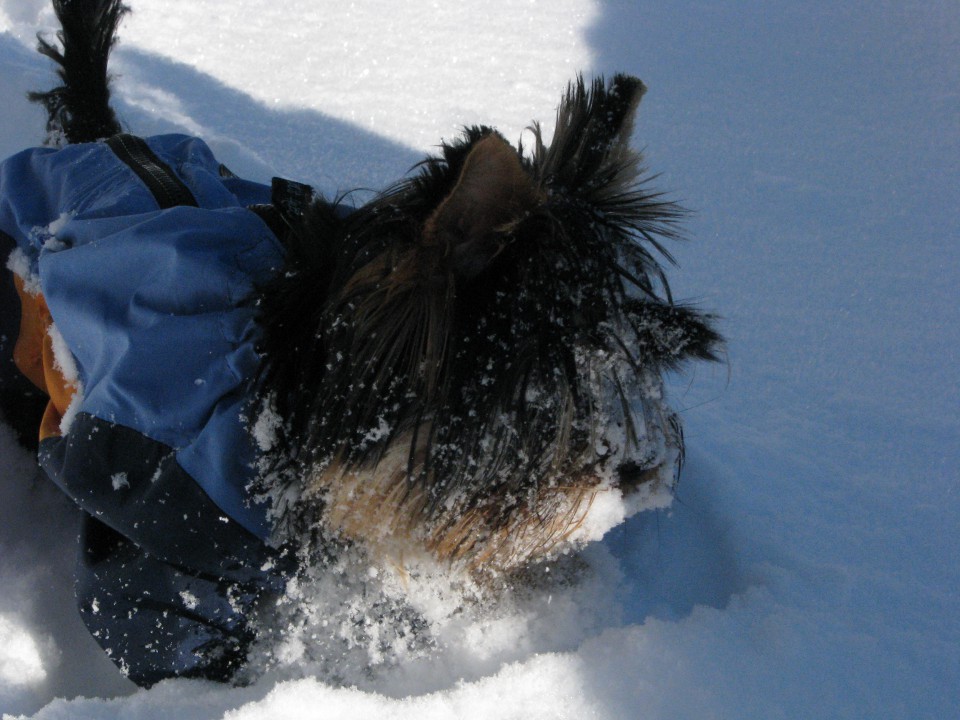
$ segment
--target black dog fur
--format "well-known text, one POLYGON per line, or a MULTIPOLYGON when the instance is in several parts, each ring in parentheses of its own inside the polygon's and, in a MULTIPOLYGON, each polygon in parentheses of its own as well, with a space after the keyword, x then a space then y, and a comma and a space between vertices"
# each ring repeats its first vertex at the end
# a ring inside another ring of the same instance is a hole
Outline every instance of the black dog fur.
MULTIPOLYGON (((262 492, 296 500, 275 505, 278 534, 287 539, 323 536, 363 542, 393 555, 418 546, 436 559, 478 575, 512 569, 554 551, 579 526, 597 491, 613 489, 628 495, 648 483, 672 485, 683 450, 679 421, 661 401, 661 375, 692 359, 715 360, 722 342, 710 316, 673 301, 661 260, 673 262, 663 243, 677 238, 682 209, 649 187, 640 155, 629 147, 635 110, 645 89, 640 80, 620 74, 609 80, 575 81, 562 99, 551 143, 535 124, 532 148, 513 147, 491 127, 472 127, 419 166, 417 172, 355 210, 320 197, 304 197, 303 208, 276 208, 288 265, 260 295, 263 365, 257 389, 264 415, 276 418, 277 435, 262 465, 262 492), (607 431, 618 424, 619 442, 607 431)), ((109 101, 107 62, 120 20, 128 10, 119 0, 54 0, 63 51, 41 38, 39 50, 58 64, 63 86, 30 97, 47 108, 51 137, 70 143, 91 142, 121 131, 109 101)))

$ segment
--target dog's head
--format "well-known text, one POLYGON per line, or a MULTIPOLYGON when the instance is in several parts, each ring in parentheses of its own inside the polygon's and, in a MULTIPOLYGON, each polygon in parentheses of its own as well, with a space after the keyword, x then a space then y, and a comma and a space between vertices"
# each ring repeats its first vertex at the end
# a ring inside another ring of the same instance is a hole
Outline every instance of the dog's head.
POLYGON ((303 533, 310 526, 392 556, 426 554, 475 571, 512 569, 583 534, 604 498, 632 496, 649 502, 670 492, 682 454, 680 426, 662 400, 661 373, 689 358, 713 359, 720 340, 707 317, 673 302, 658 258, 672 259, 660 241, 674 237, 681 209, 646 187, 640 156, 629 147, 633 116, 645 87, 635 78, 617 75, 611 82, 573 83, 560 105, 553 141, 546 147, 538 126, 532 127, 533 148, 513 147, 488 127, 471 128, 420 167, 419 172, 346 216, 336 204, 315 200, 290 238, 288 268, 262 298, 265 341, 264 399, 280 420, 279 441, 274 449, 271 482, 292 481, 296 502, 276 505, 282 520, 293 521, 303 533))

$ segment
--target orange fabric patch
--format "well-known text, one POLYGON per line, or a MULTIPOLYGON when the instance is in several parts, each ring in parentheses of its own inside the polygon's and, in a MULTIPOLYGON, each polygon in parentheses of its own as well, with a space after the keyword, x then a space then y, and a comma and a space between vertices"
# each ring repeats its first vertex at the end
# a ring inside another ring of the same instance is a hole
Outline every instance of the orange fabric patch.
POLYGON ((40 440, 60 434, 61 421, 76 392, 76 386, 65 379, 55 363, 52 340, 49 334, 52 318, 42 293, 32 293, 25 288, 22 279, 15 275, 14 280, 21 304, 21 317, 20 330, 13 356, 14 362, 20 371, 35 385, 51 397, 40 426, 40 440))

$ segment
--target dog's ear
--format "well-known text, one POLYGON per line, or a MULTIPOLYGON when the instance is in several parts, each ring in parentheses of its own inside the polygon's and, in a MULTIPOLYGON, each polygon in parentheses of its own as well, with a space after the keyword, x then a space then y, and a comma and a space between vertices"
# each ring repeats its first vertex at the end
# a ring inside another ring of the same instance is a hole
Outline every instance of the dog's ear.
POLYGON ((424 226, 424 244, 437 247, 448 255, 449 265, 457 276, 473 277, 483 271, 502 249, 504 233, 538 203, 539 194, 533 181, 525 170, 519 152, 498 135, 491 133, 475 143, 469 152, 454 188, 430 216, 424 226))
POLYGON ((597 77, 589 88, 582 77, 571 83, 558 108, 555 133, 549 148, 544 147, 539 126, 533 127, 537 145, 535 156, 538 177, 559 194, 574 197, 599 207, 633 188, 640 171, 640 157, 630 146, 630 137, 637 108, 646 88, 640 79, 619 73, 608 83, 597 77))
POLYGON ((599 93, 595 88, 593 92, 594 104, 592 111, 592 120, 598 127, 599 135, 610 137, 610 142, 620 146, 629 144, 637 109, 642 98, 646 91, 646 86, 638 78, 623 74, 616 74, 605 93, 599 93))

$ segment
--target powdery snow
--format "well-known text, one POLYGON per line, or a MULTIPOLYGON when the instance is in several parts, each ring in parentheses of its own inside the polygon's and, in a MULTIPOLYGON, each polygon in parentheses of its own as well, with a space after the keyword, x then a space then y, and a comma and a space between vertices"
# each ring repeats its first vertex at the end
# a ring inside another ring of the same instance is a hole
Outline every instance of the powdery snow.
POLYGON ((29 632, 16 622, 0 614, 0 636, 4 640, 0 653, 0 680, 4 685, 16 687, 34 685, 43 681, 46 676, 43 660, 36 642, 29 632))
MULTIPOLYGON (((132 131, 143 134, 179 129, 204 135, 231 170, 262 180, 275 173, 313 183, 323 192, 382 186, 404 173, 432 145, 472 121, 497 125, 514 141, 533 118, 552 122, 555 103, 573 72, 634 72, 648 84, 636 136, 662 186, 696 212, 685 225, 693 241, 676 249, 682 268, 672 275, 675 294, 720 312, 729 341, 729 364, 672 380, 668 393, 684 418, 688 451, 685 472, 671 510, 639 514, 586 549, 575 585, 545 581, 498 612, 445 624, 442 646, 340 687, 291 645, 291 664, 245 689, 179 679, 139 692, 105 658, 75 615, 71 586, 76 514, 0 424, 0 710, 5 718, 65 719, 466 718, 936 718, 953 716, 960 705, 960 517, 957 488, 960 447, 959 203, 960 171, 960 13, 950 3, 880 3, 868 12, 826 1, 643 4, 624 0, 493 0, 485 3, 251 2, 131 0, 135 13, 124 26, 116 66, 119 113, 132 131)), ((46 0, 0 0, 0 156, 40 142, 44 117, 22 95, 53 82, 47 63, 30 51, 36 29, 53 25, 46 0)), ((416 601, 441 620, 449 606, 426 586, 416 601)))
POLYGON ((6 260, 5 267, 19 278, 23 283, 24 291, 34 296, 40 293, 41 289, 39 277, 33 273, 30 264, 30 260, 27 254, 19 248, 15 248, 10 254, 6 260))

